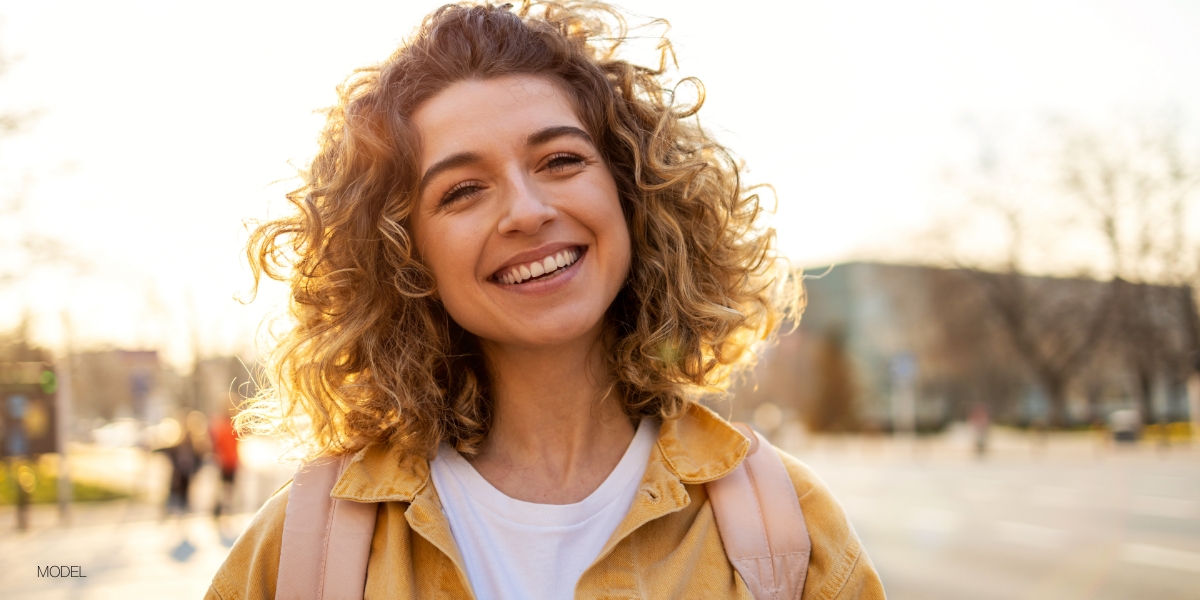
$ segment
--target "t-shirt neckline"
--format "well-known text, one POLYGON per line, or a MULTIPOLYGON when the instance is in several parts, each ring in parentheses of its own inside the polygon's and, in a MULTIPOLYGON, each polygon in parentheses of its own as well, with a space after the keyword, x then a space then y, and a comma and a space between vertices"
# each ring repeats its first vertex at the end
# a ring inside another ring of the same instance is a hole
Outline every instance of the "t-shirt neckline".
POLYGON ((659 429, 657 421, 645 417, 640 423, 629 446, 616 466, 603 482, 586 498, 574 504, 545 504, 522 501, 506 495, 481 476, 470 463, 448 444, 442 444, 436 460, 444 460, 448 471, 477 503, 502 519, 530 527, 568 527, 580 524, 600 513, 602 509, 624 495, 622 493, 627 487, 639 485, 659 429))

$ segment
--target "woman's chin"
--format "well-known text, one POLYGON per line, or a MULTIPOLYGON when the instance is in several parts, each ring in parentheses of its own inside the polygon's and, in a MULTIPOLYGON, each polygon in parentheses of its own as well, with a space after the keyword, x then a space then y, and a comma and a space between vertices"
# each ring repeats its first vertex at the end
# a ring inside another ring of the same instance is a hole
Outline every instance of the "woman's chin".
POLYGON ((575 322, 564 322, 560 319, 538 319, 531 321, 518 321, 505 328, 506 333, 490 332, 475 335, 490 345, 514 347, 528 350, 541 349, 548 350, 567 347, 579 344, 591 344, 596 340, 601 329, 599 320, 582 320, 575 322))

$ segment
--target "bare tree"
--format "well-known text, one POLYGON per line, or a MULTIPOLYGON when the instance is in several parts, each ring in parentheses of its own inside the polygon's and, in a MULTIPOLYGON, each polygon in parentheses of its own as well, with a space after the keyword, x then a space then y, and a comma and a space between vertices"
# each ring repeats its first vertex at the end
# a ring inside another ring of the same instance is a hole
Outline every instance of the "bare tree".
POLYGON ((1113 311, 1114 295, 1108 286, 1085 286, 1083 281, 1050 283, 1036 277, 1029 263, 1047 257, 1062 227, 1047 227, 1047 217, 1037 204, 1047 191, 1039 189, 1024 167, 1005 164, 990 137, 982 135, 983 148, 974 173, 958 183, 967 196, 972 211, 990 216, 1001 225, 1006 235, 1005 245, 990 263, 968 260, 956 255, 951 259, 972 276, 985 298, 992 319, 1044 394, 1049 404, 1046 419, 1051 426, 1067 425, 1067 393, 1070 382, 1086 365, 1103 336, 1113 311))
POLYGON ((1006 231, 1006 246, 989 261, 954 259, 960 266, 970 268, 985 291, 995 319, 1050 402, 1050 424, 1064 425, 1067 390, 1105 344, 1121 355, 1134 380, 1129 386, 1149 417, 1154 382, 1165 378, 1180 387, 1193 360, 1200 335, 1191 286, 1200 278, 1200 234, 1190 224, 1200 175, 1200 164, 1188 152, 1178 126, 1123 120, 1106 129, 1061 119, 1040 130, 1038 142, 1049 151, 1039 154, 1029 146, 1019 152, 1035 159, 1024 164, 1005 163, 993 139, 986 134, 974 173, 958 182, 975 213, 988 215, 1006 231), (1059 285, 1044 285, 1038 274, 1078 275, 1059 280, 1059 285))
POLYGON ((1051 281, 1044 278, 1033 278, 1014 270, 1006 273, 973 272, 993 309, 993 313, 1012 345, 1044 392, 1049 403, 1048 425, 1059 427, 1067 425, 1067 393, 1070 382, 1088 363, 1104 334, 1114 306, 1113 294, 1109 286, 1088 285, 1089 281, 1051 281))
POLYGON ((1136 380, 1133 388, 1145 419, 1153 418, 1153 381, 1163 377, 1179 388, 1192 365, 1200 337, 1192 288, 1200 277, 1200 244, 1195 231, 1189 229, 1189 217, 1194 210, 1200 178, 1200 163, 1185 150, 1178 128, 1171 123, 1126 123, 1107 132, 1071 124, 1060 125, 1062 142, 1061 186, 1085 208, 1108 253, 1116 308, 1110 323, 1111 340, 1117 344, 1136 380))
POLYGON ((823 335, 817 342, 815 361, 815 372, 817 376, 814 401, 806 405, 805 420, 812 429, 818 431, 852 431, 857 429, 859 424, 855 409, 856 390, 852 364, 846 349, 846 333, 839 327, 834 327, 823 335))

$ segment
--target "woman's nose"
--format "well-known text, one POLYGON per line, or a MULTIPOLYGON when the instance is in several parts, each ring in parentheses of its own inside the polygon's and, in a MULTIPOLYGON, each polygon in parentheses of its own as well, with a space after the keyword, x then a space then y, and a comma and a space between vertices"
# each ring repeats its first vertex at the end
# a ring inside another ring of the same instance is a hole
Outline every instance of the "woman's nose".
POLYGON ((543 193, 529 177, 521 175, 512 177, 505 200, 505 212, 498 225, 499 233, 504 235, 517 234, 535 234, 546 224, 556 218, 557 212, 543 193))

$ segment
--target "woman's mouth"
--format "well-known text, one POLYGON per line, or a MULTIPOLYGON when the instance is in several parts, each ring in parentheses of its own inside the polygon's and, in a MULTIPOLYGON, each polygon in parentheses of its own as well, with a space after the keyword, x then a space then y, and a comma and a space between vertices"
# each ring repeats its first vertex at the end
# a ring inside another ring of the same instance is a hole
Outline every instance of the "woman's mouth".
POLYGON ((576 246, 557 251, 541 259, 504 268, 493 276, 494 280, 504 285, 517 285, 542 280, 556 276, 578 261, 583 255, 585 248, 576 246))

